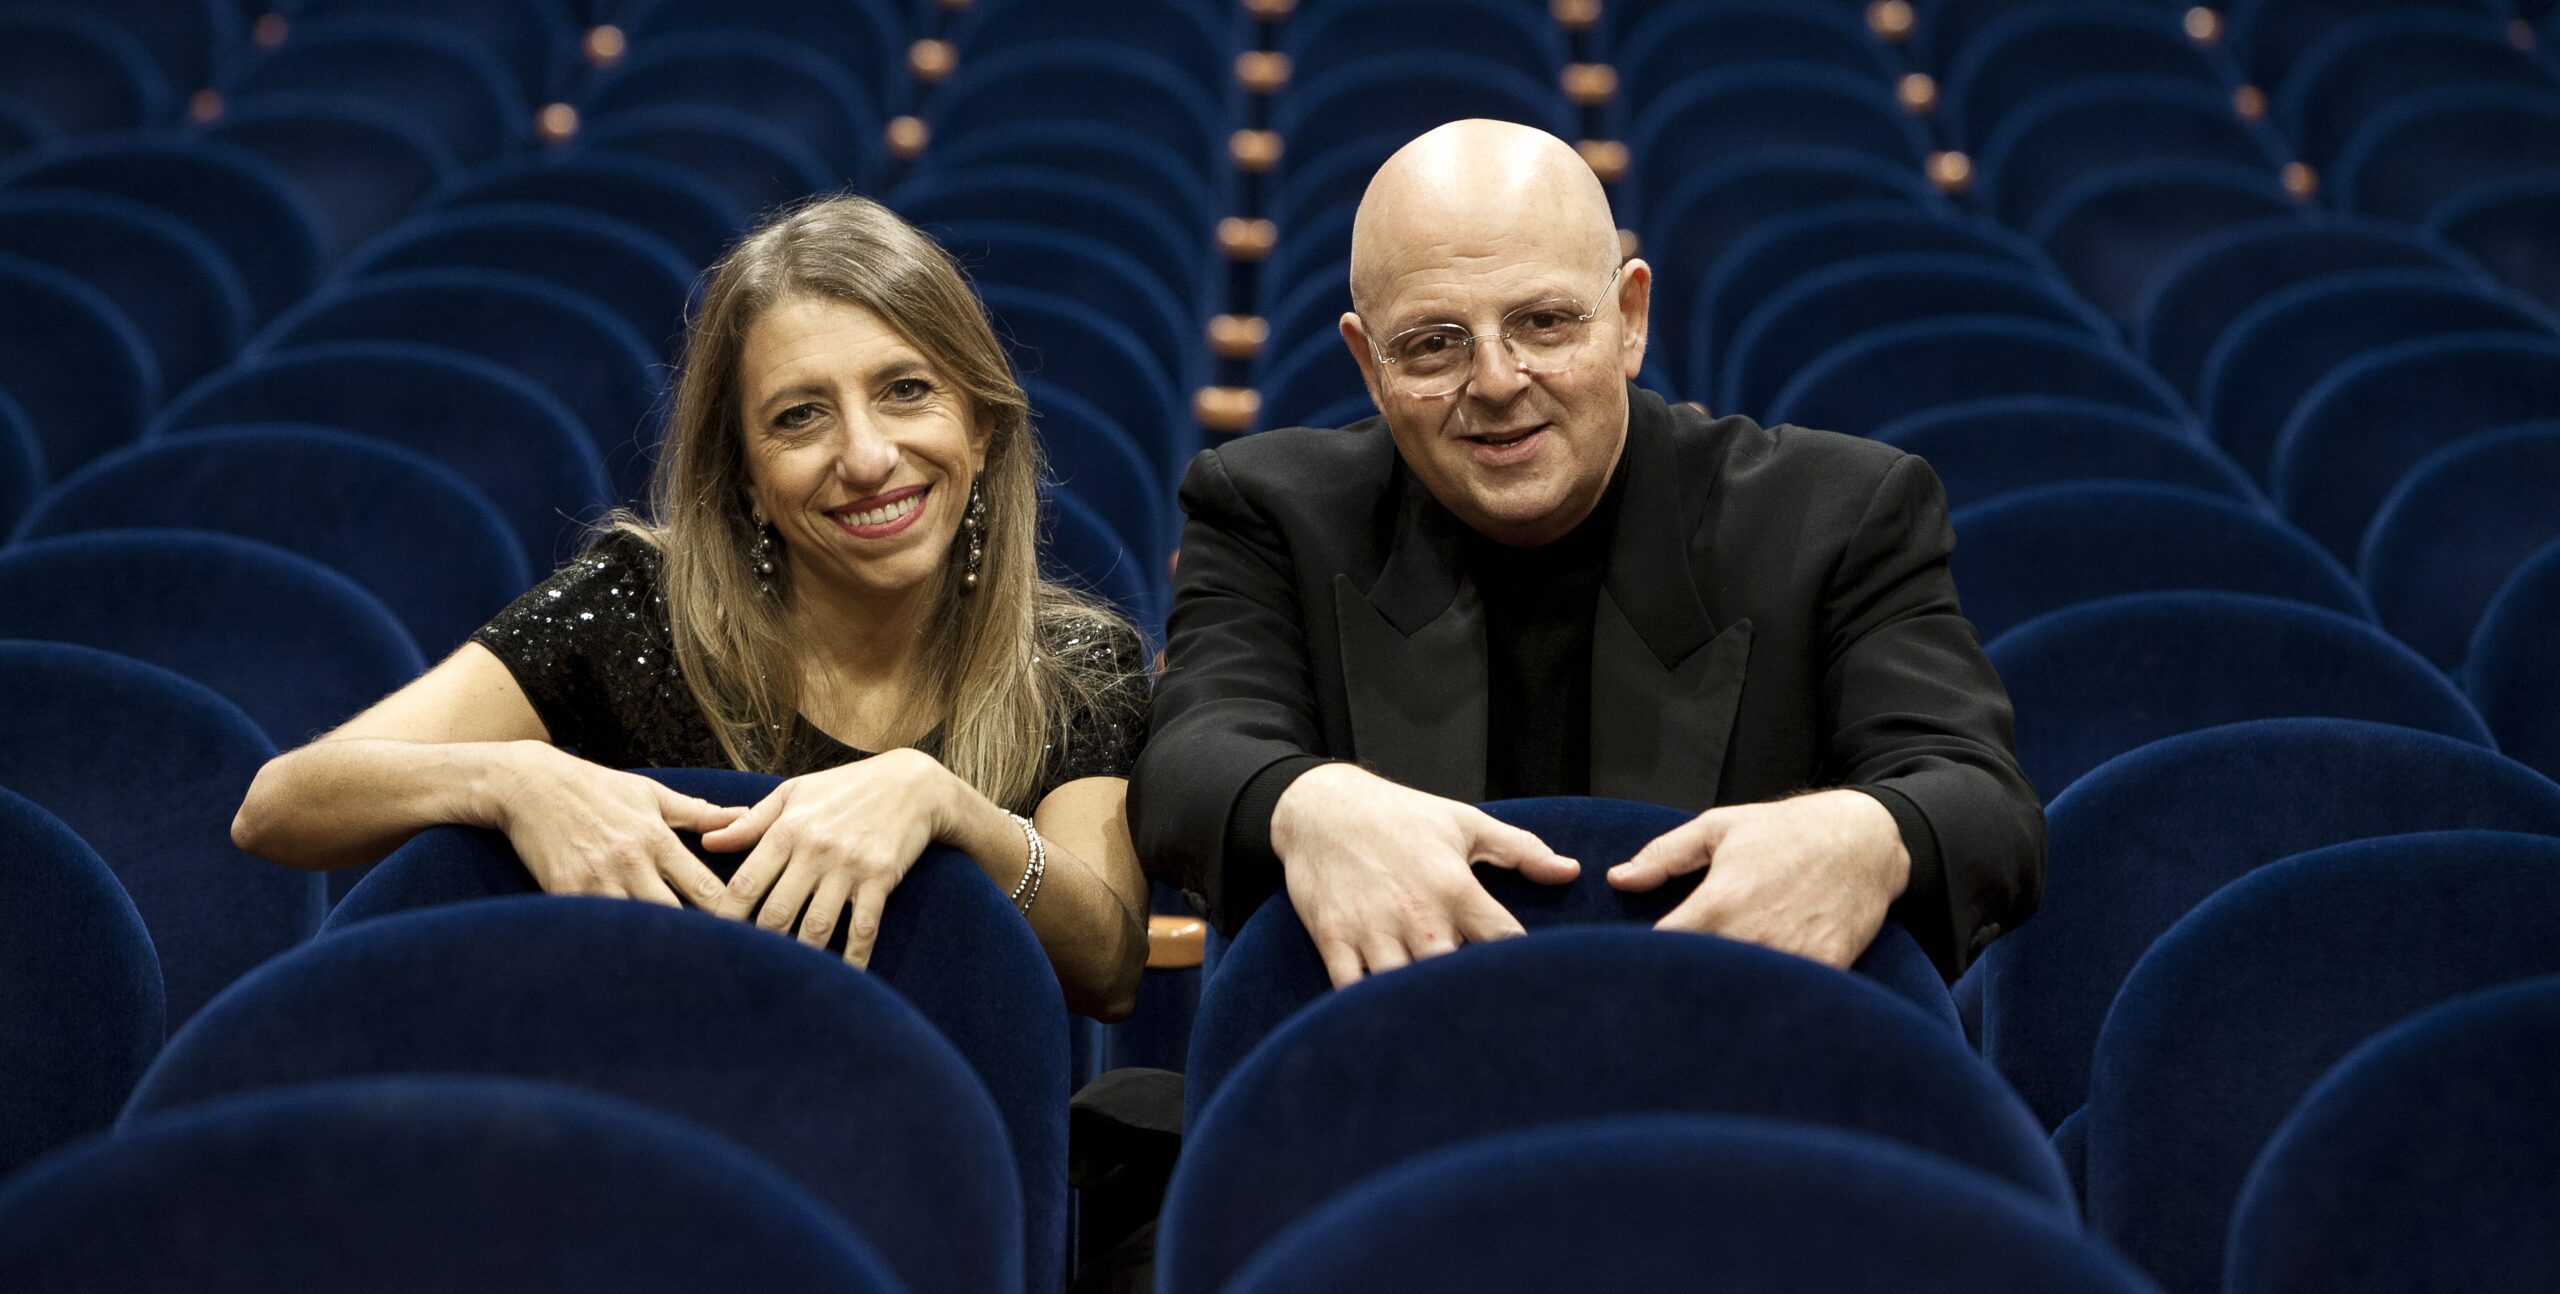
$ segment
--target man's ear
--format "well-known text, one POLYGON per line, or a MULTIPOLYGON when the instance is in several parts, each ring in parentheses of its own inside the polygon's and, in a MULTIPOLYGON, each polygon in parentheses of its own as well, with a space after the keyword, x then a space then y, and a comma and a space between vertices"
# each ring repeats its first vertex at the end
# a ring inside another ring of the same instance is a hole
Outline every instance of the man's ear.
POLYGON ((1355 312, 1345 312, 1338 322, 1339 332, 1361 372, 1364 383, 1375 407, 1384 411, 1381 377, 1374 347, 1366 332, 1365 324, 1355 312))
POLYGON ((1650 266, 1642 259, 1630 259, 1621 268, 1617 290, 1620 310, 1623 318, 1622 357, 1623 375, 1630 380, 1636 379, 1641 371, 1649 334, 1649 312, 1652 282, 1650 266))

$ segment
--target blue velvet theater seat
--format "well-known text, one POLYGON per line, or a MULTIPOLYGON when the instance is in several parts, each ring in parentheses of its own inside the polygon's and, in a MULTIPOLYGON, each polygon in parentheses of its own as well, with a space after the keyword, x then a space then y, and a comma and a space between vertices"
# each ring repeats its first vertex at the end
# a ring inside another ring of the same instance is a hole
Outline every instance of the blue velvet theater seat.
POLYGON ((1349 261, 1346 257, 1299 272, 1293 280, 1281 280, 1269 274, 1262 275, 1256 287, 1262 299, 1258 309, 1269 330, 1269 338, 1258 359, 1291 350, 1315 336, 1328 335, 1338 337, 1338 320, 1353 309, 1349 288, 1349 261))
POLYGON ((0 16, 0 98, 36 114, 64 136, 76 136, 162 125, 169 115, 172 89, 145 47, 111 23, 69 5, 18 5, 0 16))
POLYGON ((238 5, 228 0, 55 0, 45 5, 21 5, 17 8, 73 9, 110 24, 137 44, 157 67, 174 95, 185 96, 209 83, 214 66, 235 50, 245 25, 238 5))
POLYGON ((1437 1292, 1584 1289, 1660 1294, 1697 1289, 1705 1272, 1718 1287, 1795 1294, 1854 1289, 2030 1294, 2059 1290, 2136 1294, 2156 1288, 2118 1255, 2006 1183, 1890 1141, 1780 1119, 1657 1115, 1595 1120, 1473 1140, 1421 1157, 1362 1182, 1268 1243, 1228 1289, 1239 1294, 1307 1294, 1356 1289, 1437 1292))
POLYGON ((29 420, 5 389, 0 389, 0 530, 15 526, 45 484, 46 472, 41 445, 29 420))
MULTIPOLYGON (((887 201, 910 222, 930 230, 967 222, 1023 222, 1028 215, 1051 229, 1084 237, 1114 249, 1146 269, 1164 295, 1189 312, 1200 300, 1211 234, 1209 228, 1185 228, 1160 213, 1153 203, 1103 181, 1045 166, 1004 166, 964 171, 947 169, 927 173, 900 186, 887 201)), ((1147 329, 1145 320, 1133 320, 1129 327, 1147 329)))
POLYGON ((1687 382, 1719 411, 1750 414, 1763 409, 1786 382, 1824 352, 1865 332, 1902 323, 1962 316, 2026 319, 2104 336, 2106 324, 2055 280, 2006 258, 1935 251, 1885 254, 1842 261, 1806 274, 1772 293, 1735 328, 1728 344, 1712 350, 1692 335, 1687 382))
POLYGON ((1206 378, 1201 307, 1196 282, 1189 294, 1177 295, 1143 261, 1101 238, 1048 225, 1044 207, 1033 201, 1015 219, 966 219, 924 225, 924 231, 954 257, 974 284, 999 283, 1079 299, 1105 313, 1143 339, 1165 372, 1182 388, 1196 386, 1206 378))
POLYGON ((1256 384, 1262 398, 1261 427, 1268 428, 1298 425, 1328 425, 1316 421, 1322 411, 1355 398, 1366 400, 1366 389, 1358 363, 1338 333, 1329 331, 1307 334, 1285 351, 1267 352, 1268 362, 1257 375, 1256 384))
POLYGON ((1077 39, 1022 46, 974 59, 965 58, 920 113, 935 147, 1033 121, 1074 121, 1091 131, 1129 134, 1165 146, 1204 179, 1225 175, 1228 113, 1191 73, 1151 54, 1101 41, 1077 39))
POLYGON ((157 955, 141 917, 114 874, 92 849, 50 813, 0 787, 0 878, 13 900, 0 910, 0 972, 11 989, 0 997, 0 1179, 62 1144, 107 1128, 163 1040, 165 1002, 157 955))
MULTIPOLYGON (((1348 258, 1350 227, 1359 202, 1376 171, 1414 135, 1392 128, 1329 143, 1323 150, 1285 151, 1266 182, 1268 196, 1262 207, 1286 243, 1304 243, 1312 230, 1317 233, 1317 242, 1336 259, 1348 258)), ((1290 262, 1292 268, 1310 261, 1290 262)))
MULTIPOLYGON (((1023 379, 1049 481, 1067 489, 1109 521, 1112 530, 1131 552, 1160 565, 1178 541, 1180 520, 1159 464, 1184 451, 1181 445, 1147 448, 1091 403, 1043 378, 1023 379)), ((1197 453, 1196 435, 1188 451, 1197 453)))
POLYGON ((892 106, 905 104, 910 91, 906 54, 913 20, 892 0, 617 0, 606 13, 625 31, 635 49, 657 45, 683 47, 742 30, 797 45, 827 58, 869 98, 869 108, 884 120, 892 106))
POLYGON ((99 530, 160 528, 230 534, 281 549, 330 567, 365 589, 401 622, 423 658, 440 659, 532 582, 525 558, 502 514, 463 478, 431 460, 377 441, 310 428, 276 427, 207 432, 140 444, 97 461, 46 491, 20 525, 18 539, 35 540, 99 530))
POLYGON ((2278 186, 2273 169, 2227 161, 2172 158, 2103 167, 2087 174, 2046 201, 2026 231, 2088 300, 2113 319, 2128 325, 2137 318, 2154 277, 2186 247, 2225 230, 2295 213, 2294 201, 2278 186))
POLYGON ((466 268, 433 268, 375 273, 341 287, 327 289, 274 319, 243 351, 248 362, 307 346, 344 341, 404 342, 472 355, 496 363, 538 384, 578 419, 605 465, 619 500, 634 501, 643 493, 657 443, 666 391, 657 349, 612 312, 577 291, 513 271, 466 268))
POLYGON ((2229 460, 2181 424, 2111 405, 2064 397, 1996 397, 1937 407, 1900 418, 1872 431, 1875 438, 1925 458, 1939 478, 1951 509, 1959 509, 2019 490, 2074 481, 2139 481, 2212 493, 2243 504, 2261 501, 2255 486, 2229 460))
POLYGON ((225 985, 269 957, 307 939, 325 910, 323 878, 254 859, 231 846, 229 827, 255 772, 276 750, 249 717, 208 689, 163 670, 92 649, 52 643, 0 642, 0 690, 11 702, 0 710, 0 784, 35 802, 80 835, 115 872, 141 915, 161 960, 169 1025, 177 1027, 225 985))
MULTIPOLYGON (((590 7, 568 0, 297 0, 290 14, 297 22, 339 15, 400 18, 430 24, 462 36, 506 65, 516 98, 527 105, 559 96, 570 79, 581 23, 590 7)), ((146 3, 150 0, 121 0, 125 3, 146 3)))
MULTIPOLYGON (((1247 22, 1240 13, 1190 0, 993 0, 970 7, 951 27, 946 38, 971 58, 989 56, 1017 48, 1037 48, 1056 41, 1097 39, 1155 56, 1168 66, 1191 74, 1208 95, 1224 97, 1247 22)), ((1301 42, 1325 18, 1346 6, 1336 3, 1308 10, 1306 20, 1281 27, 1283 39, 1301 42)))
POLYGON ((2105 78, 2140 77, 2156 85, 2188 83, 2221 94, 2239 79, 2225 57, 2187 36, 2178 11, 2166 5, 2131 3, 2067 5, 2026 4, 2009 9, 1982 26, 1945 72, 1938 111, 1954 147, 1978 148, 1995 135, 2005 118, 2041 93, 2058 86, 2091 83, 2105 78))
POLYGON ((1046 492, 1041 509, 1040 561, 1042 577, 1101 597, 1131 621, 1149 641, 1159 641, 1161 622, 1168 596, 1156 574, 1162 566, 1130 548, 1111 519, 1072 489, 1054 488, 1046 492))
MULTIPOLYGON (((1733 243, 1705 273, 1686 316, 1692 354, 1717 352, 1750 314, 1773 295, 1809 275, 1850 260, 1901 253, 1939 252, 2001 259, 2027 269, 2043 269, 2042 255, 2011 231, 1983 221, 1928 212, 1901 201, 1854 200, 1816 205, 1793 215, 1774 218, 1733 243)), ((1657 294, 1654 309, 1658 318, 1665 306, 1657 294)))
POLYGON ((2560 1269, 2560 1234, 2548 1222, 2560 1213, 2560 1119, 2549 1097, 2549 1076, 2560 1072, 2560 978, 2548 976, 2452 1000, 2368 1039, 2319 1080, 2268 1140, 2236 1204, 2223 1287, 2235 1294, 2340 1294, 2419 1289, 2529 1289, 2560 1269))
POLYGON ((2425 730, 2488 746, 2487 730, 2458 690, 2421 657, 2364 621, 2288 600, 2214 591, 2129 594, 2074 606, 2021 624, 1986 648, 2016 708, 2016 746, 2025 773, 2049 803, 2083 774, 2115 756, 2164 737, 2252 719, 2295 717, 2360 718, 2425 730))
POLYGON ((1447 121, 1475 117, 1514 121, 1570 138, 1572 116, 1561 88, 1556 82, 1483 58, 1410 48, 1381 50, 1323 68, 1306 67, 1274 108, 1272 123, 1291 152, 1314 158, 1345 144, 1382 135, 1416 136, 1447 121))
POLYGON ((1194 1123, 1166 1196, 1157 1254, 1159 1290, 1216 1289, 1272 1238, 1366 1176, 1471 1137, 1620 1114, 1734 1114, 1793 1119, 1882 1136, 1937 1153, 2009 1183, 2026 1206, 2070 1218, 2068 1186, 2030 1112, 1967 1049, 1959 1032, 1884 988, 1798 958, 1720 938, 1590 926, 1466 948, 1370 980, 1326 999, 1279 1030, 1233 1074, 1194 1123))
POLYGON ((1177 470, 1191 457, 1179 438, 1195 427, 1186 398, 1140 337, 1090 303, 1062 294, 991 283, 978 289, 1020 377, 1038 377, 1080 396, 1124 428, 1161 428, 1167 466, 1177 470))
POLYGON ((26 257, 71 274, 101 292, 147 342, 165 391, 177 391, 233 356, 246 333, 250 309, 247 290, 217 244, 177 217, 130 200, 94 192, 0 192, 0 254, 26 257))
POLYGON ((456 177, 433 197, 434 207, 457 210, 493 204, 554 203, 624 220, 666 240, 691 265, 708 266, 745 230, 749 215, 726 190, 690 170, 645 154, 624 154, 597 149, 577 151, 554 160, 521 159, 497 163, 456 177))
POLYGON ((2476 745, 2401 727, 2337 719, 2274 719, 2211 728, 2142 746, 2097 767, 2048 805, 2045 884, 2037 916, 1997 941, 1967 977, 1981 992, 1980 1049, 2051 1127, 2086 1100, 2089 1058, 2110 1002, 2147 947, 2189 910, 2226 884, 2282 857, 2346 841, 2424 831, 2475 829, 2560 834, 2560 787, 2524 766, 2476 745))
POLYGON ((92 647, 160 667, 209 687, 242 709, 280 750, 299 746, 409 681, 424 668, 418 651, 401 624, 361 586, 323 565, 262 543, 220 534, 172 530, 113 530, 18 544, 0 553, 0 638, 63 642, 92 647))
POLYGON ((2549 308, 2560 309, 2560 174, 2540 169, 2470 186, 2432 211, 2425 225, 2426 232, 2462 250, 2497 278, 2549 308))
POLYGON ((450 157, 463 164, 479 163, 523 146, 533 117, 512 72, 498 58, 465 35, 435 22, 407 16, 349 13, 290 21, 285 42, 225 79, 220 88, 227 105, 242 105, 275 95, 304 93, 351 97, 389 108, 436 139, 450 157))
POLYGON ((2560 541, 2554 541, 2520 566, 2490 603, 2471 641, 2468 663, 2470 693, 2504 751, 2560 780, 2560 660, 2550 648, 2560 637, 2560 541))
POLYGON ((2440 270, 2394 268, 2325 275, 2269 294, 2230 322, 2205 362, 2196 399, 2197 413, 2210 436, 2262 482, 2270 476, 2276 440, 2298 403, 2331 372, 2355 356, 2400 342, 2453 333, 2507 333, 2553 341, 2551 324, 2473 278, 2440 270))
POLYGON ((2560 96, 2547 86, 2456 85, 2407 95, 2373 114, 2342 147, 2331 169, 2331 186, 2340 205, 2388 218, 2422 223, 2441 205, 2473 185, 2526 171, 2560 166, 2560 96))
POLYGON ((834 190, 842 185, 825 158, 805 140, 762 116, 733 107, 689 102, 618 108, 609 115, 581 121, 576 147, 655 158, 690 171, 722 188, 743 211, 765 213, 808 196, 834 190))
POLYGON ((799 42, 758 32, 699 30, 664 44, 636 44, 629 58, 600 77, 586 95, 585 115, 604 123, 625 112, 682 105, 723 108, 748 114, 789 132, 825 161, 830 183, 871 189, 883 167, 882 116, 860 83, 824 55, 799 42))
POLYGON ((2118 405, 2137 412, 2183 420, 2185 413, 2176 395, 2130 356, 2084 330, 2028 320, 1962 319, 1920 321, 1878 329, 1828 349, 1804 368, 1771 400, 1759 420, 1864 435, 1901 417, 1936 406, 1995 396, 2040 395, 2071 397, 2118 405))
POLYGON ((918 170, 963 170, 982 167, 1034 166, 1065 170, 1109 183, 1125 193, 1145 200, 1178 228, 1212 229, 1226 209, 1224 196, 1196 164, 1163 142, 1127 134, 1096 132, 1071 119, 1038 119, 987 125, 960 140, 935 140, 918 170))
POLYGON ((25 257, 0 252, 0 296, 8 305, 0 314, 0 389, 8 392, 36 435, 48 475, 62 475, 132 440, 162 395, 156 359, 147 340, 108 296, 73 274, 25 257))
POLYGON ((2284 515, 2345 560, 2354 560, 2375 513, 2406 473, 2430 453, 2476 432, 2527 421, 2560 417, 2560 339, 2458 334, 2407 342, 2366 353, 2333 371, 2299 401, 2276 443, 2272 479, 2274 500, 2284 515))
POLYGON ((546 1083, 435 1074, 325 1082, 250 1093, 179 1111, 50 1160, 0 1192, 0 1289, 183 1289, 303 1294, 323 1291, 604 1287, 633 1290, 734 1288, 868 1293, 900 1289, 872 1245, 775 1166, 694 1124, 623 1100, 546 1083))
POLYGON ((2475 434, 2434 453, 2409 470, 2376 514, 2360 553, 2359 572, 2384 627, 2449 672, 2460 668, 2485 608, 2517 568, 2537 550, 2560 538, 2560 420, 2547 420, 2475 434))
MULTIPOLYGON (((1532 932, 1581 925, 1651 925, 1694 891, 1698 876, 1679 877, 1648 894, 1625 894, 1607 885, 1606 871, 1691 815, 1660 806, 1593 798, 1554 798, 1496 802, 1485 807, 1494 817, 1534 833, 1559 852, 1582 863, 1581 875, 1567 885, 1545 886, 1490 866, 1477 873, 1488 892, 1532 932)), ((1272 1033, 1332 991, 1323 961, 1286 895, 1275 895, 1254 914, 1223 954, 1204 991, 1185 1068, 1187 1121, 1195 1122, 1230 1074, 1272 1033)), ((1946 987, 1918 943, 1897 925, 1888 924, 1852 969, 1953 1030, 1955 1023, 1946 987)))
POLYGON ((264 157, 292 179, 320 214, 331 261, 395 224, 454 174, 459 162, 435 136, 398 111, 352 95, 278 91, 225 107, 222 116, 205 129, 205 137, 234 145, 264 157))
POLYGON ((2285 85, 2296 62, 2305 57, 2324 35, 2373 13, 2420 8, 2477 16, 2504 15, 2505 7, 2482 0, 2431 0, 2422 6, 2401 0, 2239 0, 2231 8, 2225 36, 2242 59, 2256 84, 2269 87, 2285 85))
POLYGON ((11 163, 21 157, 56 145, 60 137, 60 131, 35 111, 0 97, 0 164, 11 163))
POLYGON ((0 188, 20 191, 74 189, 125 198, 166 212, 196 227, 228 257, 250 296, 253 320, 265 318, 308 292, 320 278, 327 236, 320 211, 285 172, 256 153, 212 139, 181 139, 162 135, 136 134, 103 137, 38 154, 0 170, 0 188))
POLYGON ((1301 19, 1280 25, 1275 47, 1301 69, 1318 70, 1382 51, 1443 53, 1501 65, 1541 81, 1556 81, 1569 58, 1567 33, 1531 4, 1473 0, 1325 0, 1307 6, 1301 19))
POLYGON ((2289 285, 2328 274, 2352 270, 2403 267, 2454 268, 2442 248, 2399 224, 2340 217, 2308 223, 2289 215, 2208 233, 2190 242, 2160 264, 2137 310, 2132 333, 2148 362, 2183 394, 2194 395, 2209 353, 2231 321, 2257 301, 2289 285))
POLYGON ((2500 23, 2485 13, 2452 7, 2413 6, 2383 11, 2332 27, 2310 47, 2274 97, 2272 116, 2315 165, 2327 165, 2366 119, 2411 92, 2456 85, 2518 85, 2560 95, 2560 72, 2512 43, 2500 23))
MULTIPOLYGON (((1048 1282, 1065 1242, 1067 1039, 1054 974, 1027 926, 974 863, 952 850, 933 850, 902 881, 885 907, 870 970, 947 1039, 991 1095, 1011 1146, 1006 1171, 1019 1167, 1031 1274, 1048 1282)), ((371 928, 373 920, 421 909, 538 893, 534 882, 501 835, 446 826, 421 834, 384 861, 331 912, 323 932, 329 939, 371 928)), ((772 777, 729 770, 653 770, 649 774, 688 794, 723 804, 753 805, 777 784, 772 777)), ((742 856, 703 853, 694 837, 683 837, 699 858, 725 877, 742 856)), ((841 951, 841 932, 830 948, 841 951)))
POLYGON ((423 214, 384 234, 351 257, 341 272, 351 281, 370 274, 429 268, 474 268, 536 275, 581 293, 614 311, 658 353, 674 357, 697 267, 663 237, 625 219, 551 202, 487 203, 423 214))
POLYGON ((1986 641, 2040 615, 2113 595, 2183 590, 2208 590, 2283 598, 2369 620, 2373 611, 2352 576, 2328 552, 2258 507, 2180 487, 2131 482, 2073 482, 2041 486, 1958 511, 1951 518, 1958 545, 1952 560, 1966 615, 1986 641))
POLYGON ((449 467, 484 492, 508 519, 533 571, 543 572, 581 547, 585 522, 600 514, 611 493, 602 462, 574 414, 538 385, 489 361, 434 347, 367 341, 308 346, 225 369, 162 410, 152 426, 153 437, 242 425, 301 424, 342 430, 410 449, 449 467))
POLYGON ((173 1037, 136 1091, 121 1126, 132 1136, 166 1113, 213 1098, 327 1079, 417 1073, 469 1074, 559 1082, 615 1096, 694 1122, 767 1159, 872 1241, 890 1269, 915 1290, 983 1291, 1024 1287, 1020 1190, 998 1112, 965 1061, 896 993, 833 956, 747 924, 624 900, 504 898, 372 921, 316 941, 259 969, 173 1037))
POLYGON ((1620 93, 1609 105, 1618 131, 1634 105, 1646 104, 1681 77, 1709 69, 1744 68, 1777 64, 1824 67, 1861 76, 1880 85, 1890 85, 1900 77, 1899 62, 1854 13, 1842 7, 1802 5, 1776 0, 1667 0, 1629 23, 1613 5, 1602 16, 1615 30, 1608 60, 1620 75, 1620 93))
MULTIPOLYGON (((2514 981, 2560 973, 2560 948, 2550 938, 2548 915, 2560 906, 2560 838, 2492 832, 2452 832, 2400 836, 2338 845, 2278 862, 2222 889, 2160 940, 2130 974, 2100 1035, 2092 1065, 2087 1137, 2088 1220, 2171 1291, 2219 1290, 2231 1212, 2259 1150, 2318 1077, 2365 1039, 2447 999, 2514 981)), ((2393 1176, 2409 1166, 2396 1162, 2370 1171, 2393 1176)))
POLYGON ((2056 197, 2098 172, 2132 163, 2171 159, 2224 163, 2263 174, 2270 182, 2285 158, 2280 145, 2261 127, 2243 121, 2232 113, 2228 89, 2190 77, 2112 75, 2064 81, 2017 102, 1979 146, 1973 191, 1984 208, 2012 227, 2028 228, 2038 223, 2056 197))
POLYGON ((1633 185, 1621 187, 1621 201, 1632 208, 1620 217, 1642 219, 1685 177, 1719 161, 1762 154, 1783 154, 1805 149, 1838 149, 1917 171, 1928 153, 1928 136, 1919 121, 1899 105, 1890 86, 1872 77, 1822 66, 1779 63, 1738 68, 1709 66, 1671 81, 1636 109, 1624 140, 1631 154, 1633 185))

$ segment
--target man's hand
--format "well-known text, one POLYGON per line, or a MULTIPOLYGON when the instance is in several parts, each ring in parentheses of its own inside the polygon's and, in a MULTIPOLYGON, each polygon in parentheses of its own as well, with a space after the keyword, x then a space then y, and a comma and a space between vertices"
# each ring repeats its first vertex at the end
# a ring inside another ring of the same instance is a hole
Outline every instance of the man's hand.
POLYGON ((1541 884, 1565 883, 1579 874, 1579 863, 1556 854, 1533 834, 1500 822, 1475 807, 1398 785, 1348 763, 1321 765, 1293 779, 1274 807, 1271 841, 1283 867, 1289 897, 1338 988, 1461 945, 1523 934, 1522 926, 1476 880, 1469 866, 1477 860, 1512 869, 1541 884))
POLYGON ((1607 875, 1612 886, 1626 892, 1652 891, 1673 876, 1707 869, 1696 891, 1657 923, 1659 929, 1711 933, 1776 949, 1845 969, 1864 953, 1908 881, 1909 858, 1892 815, 1877 799, 1855 790, 1832 790, 1773 802, 1712 809, 1654 840, 1607 875))

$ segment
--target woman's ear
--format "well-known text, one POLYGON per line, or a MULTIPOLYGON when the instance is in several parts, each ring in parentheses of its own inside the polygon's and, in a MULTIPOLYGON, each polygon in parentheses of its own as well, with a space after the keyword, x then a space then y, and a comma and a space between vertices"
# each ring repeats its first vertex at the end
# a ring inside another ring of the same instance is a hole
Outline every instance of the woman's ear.
POLYGON ((995 428, 995 420, 993 412, 981 409, 972 420, 972 431, 970 441, 970 453, 973 475, 983 474, 986 468, 995 428))

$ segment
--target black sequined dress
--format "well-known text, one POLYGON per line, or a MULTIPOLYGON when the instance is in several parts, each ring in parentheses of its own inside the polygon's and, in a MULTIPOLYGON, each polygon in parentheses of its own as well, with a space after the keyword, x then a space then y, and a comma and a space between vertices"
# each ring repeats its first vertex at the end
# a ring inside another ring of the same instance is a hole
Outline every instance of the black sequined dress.
MULTIPOLYGON (((729 762, 677 666, 656 549, 645 538, 615 530, 511 604, 472 636, 507 666, 544 724, 553 743, 611 767, 725 767, 729 762)), ((1064 783, 1089 776, 1126 776, 1147 737, 1147 696, 1141 643, 1127 628, 1098 621, 1052 632, 1042 650, 1121 677, 1096 703, 1067 714, 1047 744, 1047 767, 1031 801, 1064 783)), ((869 757, 804 720, 786 737, 782 773, 793 776, 869 757)), ((938 733, 918 744, 932 754, 938 733)))

